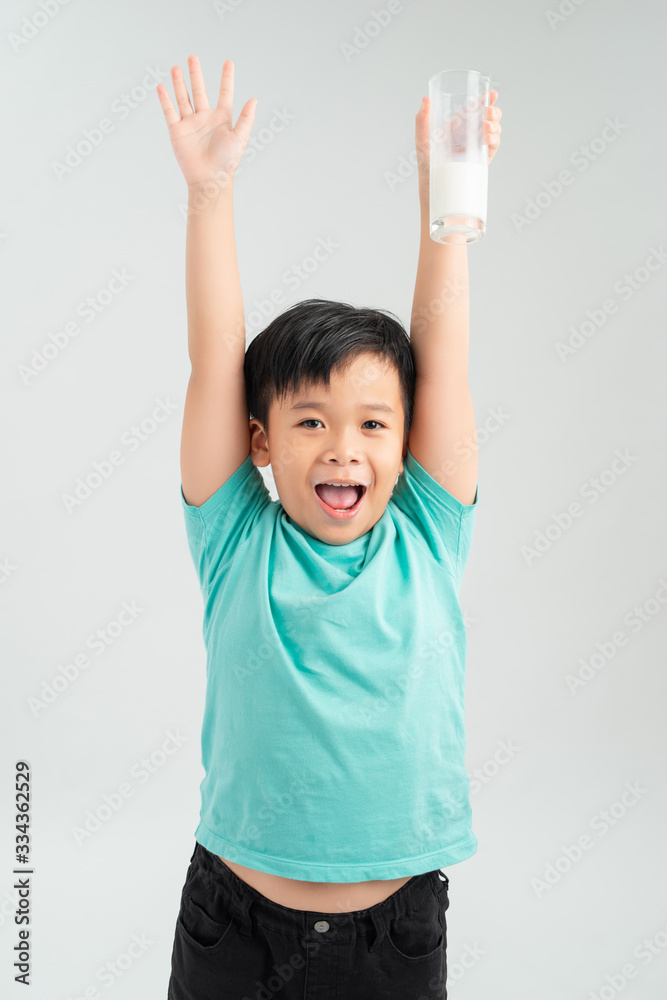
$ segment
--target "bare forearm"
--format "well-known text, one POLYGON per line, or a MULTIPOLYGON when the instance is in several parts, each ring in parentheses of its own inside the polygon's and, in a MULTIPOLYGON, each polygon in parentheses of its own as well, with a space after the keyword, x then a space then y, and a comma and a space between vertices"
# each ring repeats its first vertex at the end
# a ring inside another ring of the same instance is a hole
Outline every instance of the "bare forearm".
POLYGON ((418 375, 468 381, 470 301, 467 245, 441 245, 432 240, 429 234, 428 194, 421 197, 421 233, 418 264, 411 318, 410 338, 418 375))
POLYGON ((226 372, 242 370, 245 352, 245 326, 242 293, 235 248, 233 206, 233 183, 211 192, 211 188, 188 187, 188 212, 186 242, 186 288, 188 331, 188 351, 193 371, 209 374, 219 368, 226 372))

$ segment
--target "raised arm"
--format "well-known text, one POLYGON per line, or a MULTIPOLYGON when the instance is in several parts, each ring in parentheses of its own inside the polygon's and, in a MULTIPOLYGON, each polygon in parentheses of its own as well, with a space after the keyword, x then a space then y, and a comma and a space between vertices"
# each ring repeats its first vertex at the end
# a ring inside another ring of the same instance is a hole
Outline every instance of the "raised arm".
POLYGON ((245 352, 245 320, 234 238, 233 199, 233 178, 247 144, 254 119, 255 98, 246 102, 233 129, 232 120, 234 65, 230 59, 224 62, 217 107, 210 109, 198 58, 191 55, 188 60, 194 105, 193 110, 180 67, 172 67, 171 75, 179 112, 174 109, 165 86, 156 88, 168 127, 173 150, 188 185, 188 209, 186 243, 186 288, 189 352, 191 371, 185 400, 181 444, 181 479, 185 502, 199 507, 234 473, 248 456, 250 439, 243 367, 245 352))
MULTIPOLYGON (((416 121, 416 147, 419 170, 419 187, 421 230, 419 256, 411 318, 410 337, 416 370, 414 414, 408 438, 408 447, 419 464, 450 493, 463 504, 470 505, 475 501, 478 470, 475 418, 468 378, 470 305, 467 245, 438 245, 429 234, 429 101, 425 97, 416 121)), ((485 136, 489 144, 489 161, 494 156, 499 144, 501 110, 488 106, 485 136)), ((497 91, 491 91, 491 105, 497 98, 497 91)))

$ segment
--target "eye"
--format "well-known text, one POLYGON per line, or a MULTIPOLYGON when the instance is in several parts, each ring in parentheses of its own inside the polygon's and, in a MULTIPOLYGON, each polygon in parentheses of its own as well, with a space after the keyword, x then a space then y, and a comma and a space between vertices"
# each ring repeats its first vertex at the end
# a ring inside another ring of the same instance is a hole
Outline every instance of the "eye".
MULTIPOLYGON (((322 423, 316 418, 309 418, 299 423, 299 426, 303 426, 310 423, 322 423)), ((370 420, 365 422, 365 424, 375 424, 379 427, 385 427, 382 423, 374 420, 370 420)), ((316 429, 314 428, 307 428, 310 429, 316 429)), ((370 429, 375 429, 374 427, 370 429)))

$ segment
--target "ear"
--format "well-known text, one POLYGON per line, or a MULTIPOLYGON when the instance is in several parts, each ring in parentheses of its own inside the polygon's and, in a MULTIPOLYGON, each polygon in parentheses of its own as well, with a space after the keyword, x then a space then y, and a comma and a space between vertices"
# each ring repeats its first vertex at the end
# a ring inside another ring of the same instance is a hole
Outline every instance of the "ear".
POLYGON ((250 438, 250 454, 254 465, 260 467, 268 466, 270 464, 268 444, 268 437, 262 425, 256 417, 249 420, 250 438))
POLYGON ((404 472, 404 460, 406 459, 409 441, 406 436, 406 439, 403 445, 402 452, 402 459, 399 474, 404 472))

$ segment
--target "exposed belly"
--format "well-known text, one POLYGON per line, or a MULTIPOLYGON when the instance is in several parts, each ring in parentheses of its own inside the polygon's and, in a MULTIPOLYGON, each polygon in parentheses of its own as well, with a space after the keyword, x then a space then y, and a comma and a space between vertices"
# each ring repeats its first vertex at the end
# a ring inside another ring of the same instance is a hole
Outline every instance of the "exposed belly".
POLYGON ((334 883, 312 882, 291 879, 251 869, 219 856, 224 863, 243 881, 274 902, 292 909, 331 913, 338 912, 348 912, 367 908, 383 901, 409 881, 412 876, 408 876, 389 880, 373 880, 355 883, 334 883))

